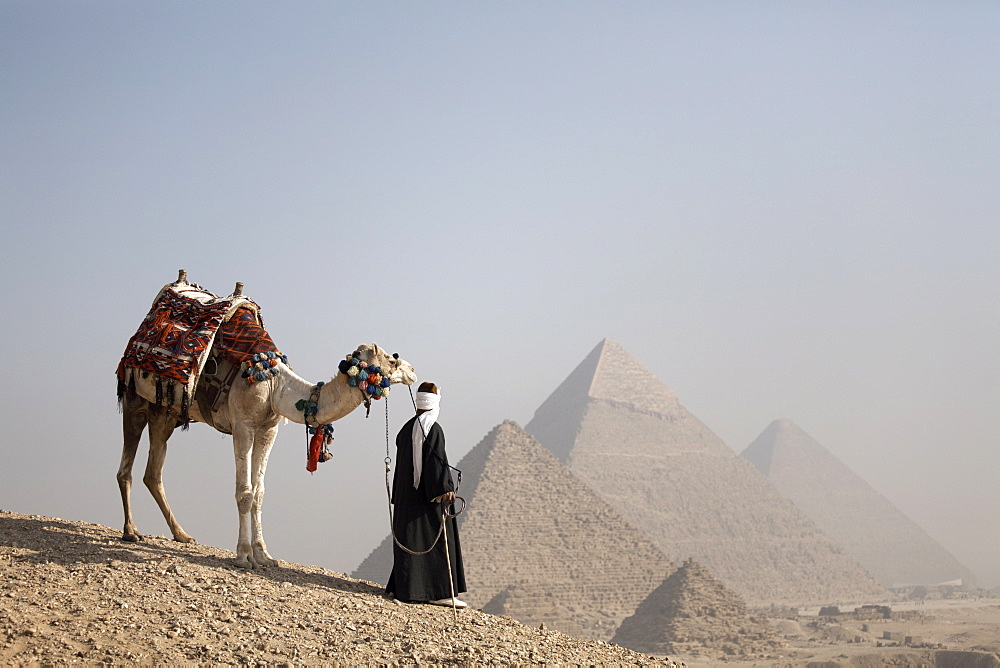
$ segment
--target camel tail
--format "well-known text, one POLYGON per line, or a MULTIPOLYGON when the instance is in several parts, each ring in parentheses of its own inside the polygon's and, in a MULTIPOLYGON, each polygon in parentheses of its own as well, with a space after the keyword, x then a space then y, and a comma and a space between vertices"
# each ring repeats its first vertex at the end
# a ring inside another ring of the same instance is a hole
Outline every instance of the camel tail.
POLYGON ((123 407, 125 396, 127 389, 126 384, 123 378, 118 377, 117 382, 117 401, 119 414, 123 412, 123 407))
POLYGON ((185 386, 182 393, 181 410, 181 417, 179 421, 182 431, 187 431, 190 426, 191 420, 189 416, 189 411, 190 399, 187 386, 185 386))

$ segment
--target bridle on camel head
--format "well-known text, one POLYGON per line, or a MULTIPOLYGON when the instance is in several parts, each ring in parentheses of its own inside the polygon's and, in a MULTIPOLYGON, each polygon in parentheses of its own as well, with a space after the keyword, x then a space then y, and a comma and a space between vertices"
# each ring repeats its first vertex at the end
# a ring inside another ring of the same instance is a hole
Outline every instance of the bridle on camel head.
MULTIPOLYGON (((341 361, 339 369, 347 378, 348 385, 355 387, 361 392, 366 411, 366 418, 370 416, 370 412, 372 399, 378 400, 389 395, 391 383, 391 373, 383 373, 389 369, 384 369, 380 365, 361 360, 361 348, 354 351, 347 359, 341 361)), ((393 353, 392 360, 389 364, 395 369, 399 364, 399 353, 393 353)), ((376 344, 372 344, 372 356, 374 360, 382 352, 376 344)))

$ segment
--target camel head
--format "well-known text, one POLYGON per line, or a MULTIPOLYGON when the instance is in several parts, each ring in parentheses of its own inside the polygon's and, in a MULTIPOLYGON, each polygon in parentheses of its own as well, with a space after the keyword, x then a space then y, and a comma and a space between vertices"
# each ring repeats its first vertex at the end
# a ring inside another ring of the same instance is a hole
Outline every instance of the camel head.
POLYGON ((411 385, 416 382, 417 378, 414 368, 396 354, 388 354, 376 344, 361 344, 353 354, 359 361, 366 362, 370 366, 377 366, 382 369, 383 375, 387 375, 392 384, 401 383, 405 385, 411 385))

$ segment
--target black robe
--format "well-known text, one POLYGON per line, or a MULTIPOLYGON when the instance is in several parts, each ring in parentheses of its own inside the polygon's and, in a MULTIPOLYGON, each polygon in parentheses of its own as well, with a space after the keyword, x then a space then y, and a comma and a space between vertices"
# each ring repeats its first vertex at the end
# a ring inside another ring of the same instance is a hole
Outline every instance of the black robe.
MULTIPOLYGON (((412 431, 416 416, 403 426, 396 438, 397 453, 392 492, 392 501, 394 508, 393 529, 396 539, 410 550, 420 552, 428 550, 438 535, 444 504, 429 501, 447 492, 456 491, 445 451, 445 439, 443 430, 439 424, 433 424, 423 444, 423 459, 421 479, 418 489, 413 488, 413 462, 412 431)), ((444 535, 427 555, 416 556, 408 554, 393 542, 394 565, 385 590, 399 600, 420 602, 451 598, 452 593, 448 581, 448 564, 445 554, 444 535)), ((466 591, 466 585, 458 531, 454 517, 445 521, 455 596, 466 591)))

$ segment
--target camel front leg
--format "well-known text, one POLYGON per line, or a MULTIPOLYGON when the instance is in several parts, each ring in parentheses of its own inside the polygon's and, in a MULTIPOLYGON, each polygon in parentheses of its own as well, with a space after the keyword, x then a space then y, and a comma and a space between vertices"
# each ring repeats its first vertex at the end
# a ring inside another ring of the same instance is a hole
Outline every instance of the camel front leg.
POLYGON ((264 540, 261 519, 261 507, 264 492, 263 481, 269 455, 277 430, 276 426, 259 430, 245 425, 237 425, 233 432, 234 450, 236 465, 236 501, 239 517, 239 535, 237 549, 236 565, 243 568, 275 566, 279 563, 268 554, 264 540))
POLYGON ((259 429, 256 433, 252 452, 251 467, 253 494, 253 500, 251 512, 252 524, 251 528, 253 538, 252 542, 253 560, 258 566, 276 566, 280 563, 269 555, 264 538, 262 520, 262 508, 265 490, 264 480, 270 452, 273 446, 277 431, 277 424, 271 427, 259 429))
POLYGON ((233 438, 236 474, 236 484, 235 495, 239 521, 239 534, 236 553, 236 566, 243 568, 253 568, 257 565, 253 559, 253 552, 251 546, 252 527, 251 512, 253 504, 253 491, 251 485, 251 453, 253 446, 253 429, 238 423, 233 430, 233 438))

